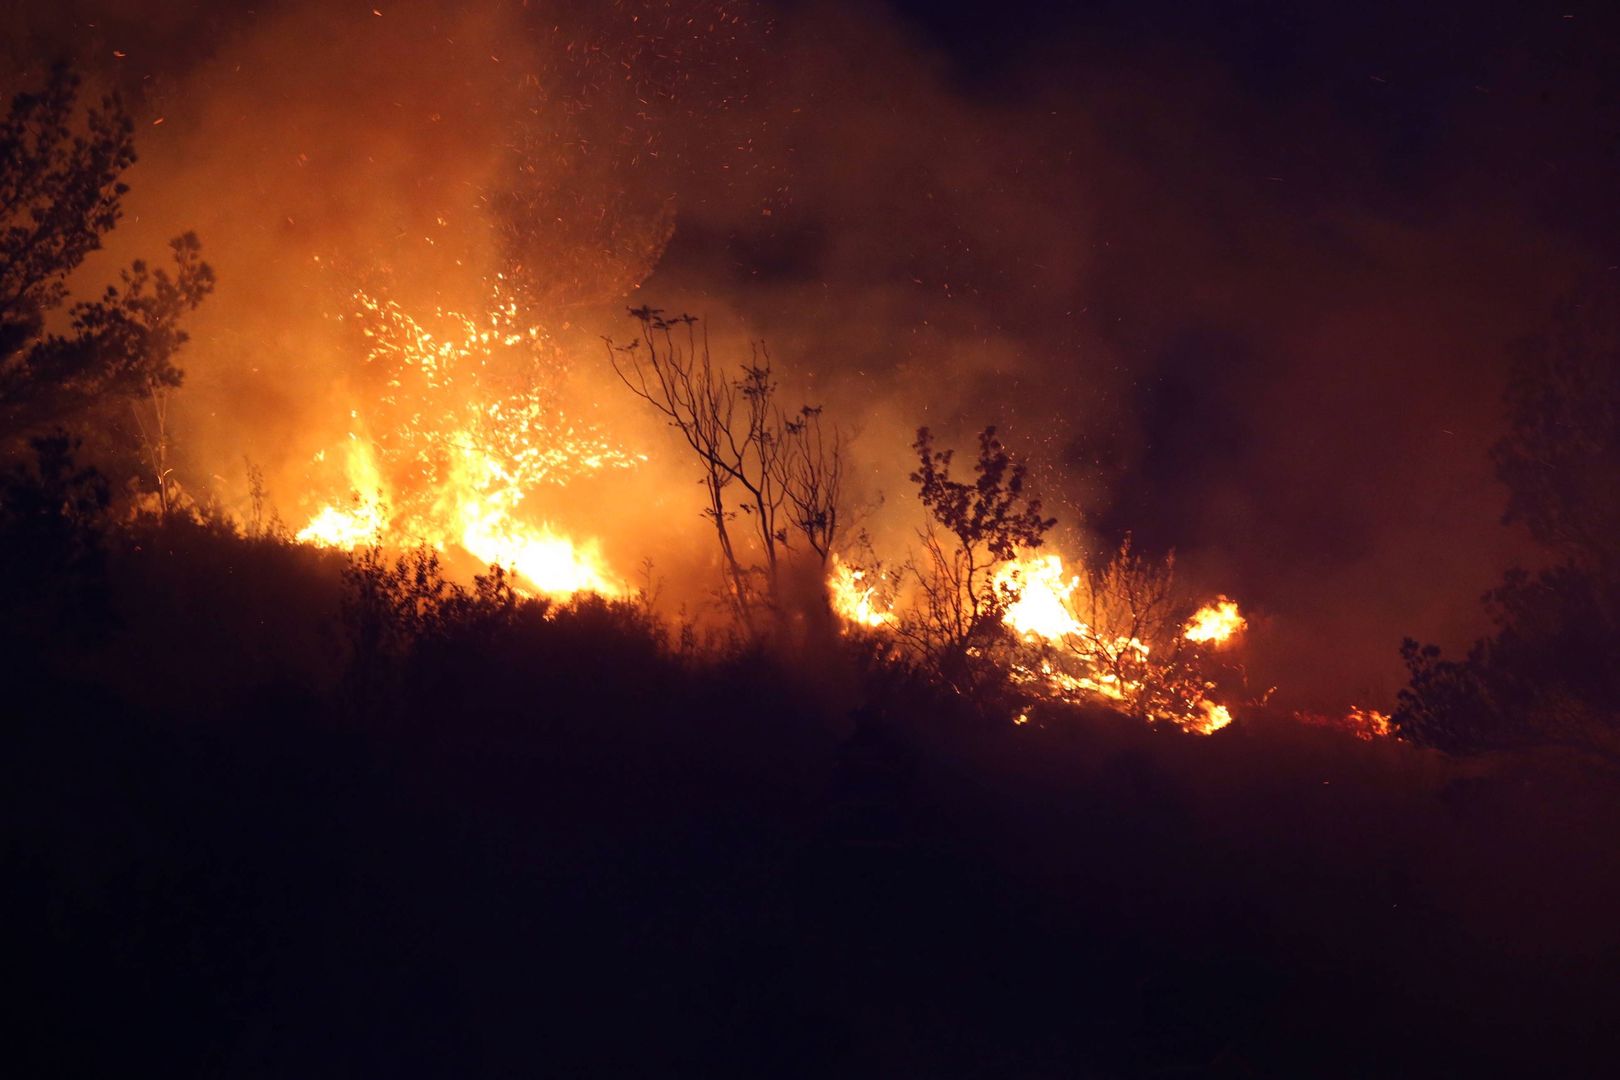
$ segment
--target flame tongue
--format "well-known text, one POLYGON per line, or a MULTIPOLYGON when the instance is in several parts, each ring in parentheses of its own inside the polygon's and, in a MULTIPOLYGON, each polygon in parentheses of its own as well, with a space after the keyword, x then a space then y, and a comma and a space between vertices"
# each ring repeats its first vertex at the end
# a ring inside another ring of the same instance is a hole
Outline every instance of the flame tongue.
POLYGON ((852 624, 872 628, 877 628, 894 625, 897 618, 891 607, 884 605, 878 597, 878 584, 868 580, 867 571, 852 567, 836 555, 832 556, 832 570, 828 580, 828 592, 834 609, 840 617, 852 624))
POLYGON ((383 510, 378 500, 383 484, 370 444, 350 433, 345 462, 345 472, 352 494, 349 504, 333 503, 323 506, 295 536, 298 542, 348 550, 380 541, 385 526, 383 510))
POLYGON ((512 570, 542 593, 563 598, 586 591, 612 596, 622 595, 624 588, 608 576, 595 543, 580 546, 543 525, 536 528, 523 526, 498 507, 485 510, 472 501, 463 510, 464 525, 459 538, 460 546, 487 565, 498 565, 512 570))
POLYGON ((1186 640, 1201 643, 1223 644, 1247 627, 1247 622, 1241 614, 1236 603, 1222 596, 1215 601, 1200 608, 1186 626, 1183 635, 1186 640))
POLYGON ((1083 631, 1084 627, 1074 616, 1070 608, 1072 596, 1080 584, 1078 575, 1066 578, 1061 557, 1056 554, 1009 563, 996 577, 997 587, 1013 597, 1004 614, 1004 621, 1022 635, 1057 640, 1083 631))
POLYGON ((366 364, 379 366, 386 377, 383 393, 359 420, 381 434, 373 441, 350 433, 344 465, 352 500, 321 506, 296 537, 301 542, 346 549, 363 545, 459 547, 486 565, 506 567, 539 592, 563 598, 584 590, 615 596, 627 591, 606 566, 596 542, 577 543, 550 525, 531 521, 519 511, 530 492, 604 469, 630 467, 638 461, 565 415, 558 404, 564 363, 541 329, 518 322, 518 308, 497 283, 488 315, 476 318, 445 310, 434 313, 441 332, 432 333, 396 304, 357 293, 355 318, 367 343, 366 364))
MULTIPOLYGON (((1150 720, 1171 722, 1186 730, 1208 734, 1232 724, 1231 710, 1206 695, 1214 686, 1198 673, 1196 651, 1182 652, 1177 638, 1196 644, 1220 645, 1230 641, 1247 626, 1236 603, 1222 596, 1199 609, 1188 623, 1158 628, 1169 639, 1162 659, 1141 636, 1139 611, 1108 612, 1126 598, 1102 595, 1109 585, 1068 571, 1060 555, 1023 556, 1000 567, 993 586, 1004 602, 1002 620, 1024 643, 1011 664, 1012 680, 1051 700, 1074 701, 1103 698, 1150 720)), ((849 623, 874 628, 893 627, 900 616, 889 606, 878 606, 875 587, 863 572, 835 559, 827 587, 835 610, 849 623)))

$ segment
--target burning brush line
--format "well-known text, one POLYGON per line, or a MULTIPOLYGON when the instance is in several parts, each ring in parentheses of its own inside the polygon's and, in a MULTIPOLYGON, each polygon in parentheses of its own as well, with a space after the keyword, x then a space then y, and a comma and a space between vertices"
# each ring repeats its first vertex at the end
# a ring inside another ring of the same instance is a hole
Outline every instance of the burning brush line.
MULTIPOLYGON (((1012 683, 1037 700, 1077 704, 1100 702, 1150 722, 1166 722, 1193 733, 1209 734, 1232 723, 1230 708, 1210 698, 1217 684, 1204 677, 1211 651, 1231 645, 1248 626, 1236 603, 1223 596, 1198 608, 1163 647, 1143 639, 1136 613, 1109 613, 1104 580, 1068 571, 1061 555, 1024 553, 997 568, 994 579, 1000 622, 1014 646, 1004 661, 1012 683)), ((880 633, 893 631, 912 615, 887 586, 888 576, 838 562, 828 582, 833 607, 849 626, 880 633)), ((1018 715, 1027 723, 1027 708, 1018 715)))
POLYGON ((295 536, 301 542, 346 550, 362 547, 459 549, 483 564, 506 567, 531 591, 560 598, 587 591, 613 597, 627 594, 627 587, 606 563, 596 540, 571 538, 534 516, 530 495, 606 470, 631 468, 646 459, 620 449, 592 425, 572 419, 560 404, 566 360, 541 326, 520 320, 517 302, 497 278, 486 314, 477 317, 441 308, 433 310, 431 330, 397 303, 357 291, 348 321, 357 325, 367 345, 364 363, 382 376, 382 392, 362 409, 350 410, 351 428, 343 445, 318 451, 313 461, 330 471, 335 463, 346 494, 321 504, 295 536))
MULTIPOLYGON (((381 390, 350 410, 347 438, 314 454, 316 469, 338 493, 323 499, 295 535, 299 542, 348 551, 367 548, 458 550, 482 565, 508 569, 523 591, 563 599, 585 592, 620 598, 632 590, 604 557, 597 539, 569 536, 541 518, 534 494, 609 470, 632 469, 647 459, 622 449, 592 424, 572 418, 562 404, 567 361, 542 326, 521 318, 519 305, 498 277, 491 287, 487 311, 477 316, 436 307, 421 320, 397 303, 357 290, 342 321, 358 329, 366 371, 381 390)), ((1025 701, 1021 721, 1037 703, 1100 704, 1142 719, 1205 735, 1229 726, 1234 718, 1210 673, 1222 666, 1215 654, 1231 646, 1248 626, 1237 602, 1219 595, 1180 620, 1167 620, 1161 591, 1149 619, 1134 601, 1119 603, 1132 587, 1117 577, 1120 565, 1143 566, 1126 550, 1103 574, 1074 573, 1060 554, 1021 552, 994 569, 992 614, 1002 629, 995 659, 1025 701)), ((884 636, 901 652, 921 607, 905 588, 904 573, 856 564, 829 552, 825 584, 829 604, 848 631, 884 636)), ((1345 723, 1364 739, 1389 732, 1382 713, 1357 708, 1345 723)))

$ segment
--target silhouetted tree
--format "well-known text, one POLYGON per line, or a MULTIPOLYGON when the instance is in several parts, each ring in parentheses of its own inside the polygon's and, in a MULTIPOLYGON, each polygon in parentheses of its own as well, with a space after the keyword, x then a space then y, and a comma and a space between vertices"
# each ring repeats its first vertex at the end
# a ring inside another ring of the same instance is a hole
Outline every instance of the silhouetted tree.
POLYGON ((1524 345, 1514 365, 1506 395, 1510 429, 1491 451, 1498 475, 1510 492, 1506 521, 1523 522, 1558 562, 1535 573, 1515 568, 1484 599, 1496 628, 1491 636, 1477 641, 1462 660, 1444 660, 1438 648, 1408 639, 1401 650, 1412 677, 1393 719, 1402 736, 1454 752, 1551 742, 1620 757, 1620 555, 1620 295, 1611 284, 1567 299, 1545 333, 1524 345))
POLYGON ((1511 373, 1507 396, 1509 432, 1491 449, 1497 475, 1510 491, 1505 521, 1524 523, 1536 539, 1566 558, 1610 576, 1620 564, 1620 296, 1610 283, 1566 299, 1546 331, 1523 346, 1511 373))
POLYGON ((919 603, 899 621, 897 632, 914 647, 941 678, 963 693, 977 688, 996 667, 987 661, 989 649, 1007 634, 1001 622, 1011 596, 996 583, 996 568, 1018 557, 1020 550, 1038 548, 1056 519, 1042 517, 1040 500, 1026 492, 1027 470, 1023 463, 1015 462, 991 426, 980 431, 974 481, 952 479, 953 450, 936 451, 929 428, 919 428, 913 447, 918 456, 919 467, 910 476, 930 517, 920 534, 923 554, 908 566, 918 588, 919 603))
POLYGON ((640 337, 621 347, 607 341, 614 370, 631 391, 650 404, 676 428, 702 465, 708 505, 703 513, 713 524, 726 573, 728 602, 741 623, 752 626, 757 608, 776 606, 782 561, 800 544, 824 567, 838 535, 843 459, 842 435, 836 427, 824 426, 821 407, 805 405, 790 413, 779 405, 770 354, 759 345, 734 376, 716 368, 705 335, 697 336, 694 316, 667 316, 658 309, 643 306, 629 312, 641 325, 640 337), (731 529, 740 516, 750 523, 742 532, 756 544, 763 566, 754 567, 731 529))
POLYGON ((1136 552, 1128 534, 1107 562, 1088 568, 1071 601, 1079 628, 1063 638, 1060 650, 1094 681, 1100 673, 1110 678, 1106 685, 1122 711, 1143 720, 1195 718, 1195 705, 1213 685, 1214 663, 1208 650, 1184 638, 1185 624, 1195 605, 1176 588, 1174 552, 1155 559, 1136 552))
MULTIPOLYGON (((64 422, 91 403, 111 395, 141 398, 157 409, 163 393, 180 382, 172 357, 187 339, 178 323, 213 289, 213 272, 200 258, 200 243, 189 233, 171 242, 174 270, 152 269, 138 260, 97 299, 73 306, 67 334, 47 332, 47 317, 68 299, 66 280, 118 222, 126 186, 119 177, 135 160, 131 121, 112 95, 80 112, 78 76, 57 67, 39 92, 17 94, 0 125, 0 428, 11 438, 64 422)), ((166 485, 165 436, 153 433, 146 439, 161 493, 166 485)))
POLYGON ((65 68, 57 67, 39 92, 17 94, 0 126, 0 302, 0 355, 11 357, 41 332, 45 312, 59 306, 67 294, 64 278, 101 244, 101 237, 115 225, 121 215, 120 198, 129 190, 118 178, 135 159, 131 122, 116 98, 107 97, 84 114, 81 131, 73 130, 80 79, 65 68))

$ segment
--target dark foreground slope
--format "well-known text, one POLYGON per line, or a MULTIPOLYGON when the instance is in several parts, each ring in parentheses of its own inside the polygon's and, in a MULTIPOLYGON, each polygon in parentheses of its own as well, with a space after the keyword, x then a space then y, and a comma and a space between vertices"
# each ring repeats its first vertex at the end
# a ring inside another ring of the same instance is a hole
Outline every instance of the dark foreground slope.
POLYGON ((174 525, 108 539, 105 563, 76 588, 31 593, 30 623, 11 623, 2 764, 5 968, 16 994, 5 1051, 11 1076, 300 1076, 1236 1076, 1513 1075, 1587 1071, 1610 1057, 1620 992, 1619 787, 1581 763, 1522 758, 1463 763, 1258 718, 1207 739, 1142 729, 1116 717, 1075 715, 1004 727, 846 653, 793 667, 748 655, 709 660, 670 650, 635 610, 592 604, 561 610, 468 608, 399 641, 369 633, 337 560, 174 525), (73 617, 55 618, 49 598, 72 595, 73 617))

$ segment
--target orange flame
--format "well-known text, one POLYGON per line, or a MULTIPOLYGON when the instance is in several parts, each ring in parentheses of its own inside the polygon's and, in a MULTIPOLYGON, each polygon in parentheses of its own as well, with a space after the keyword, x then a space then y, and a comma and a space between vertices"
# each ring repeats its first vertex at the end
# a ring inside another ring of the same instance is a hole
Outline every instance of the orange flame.
POLYGON ((1356 738, 1366 741, 1394 735, 1395 730, 1390 716, 1376 709, 1353 706, 1346 713, 1345 724, 1356 738))
POLYGON ((1083 628, 1070 609, 1070 599, 1080 583, 1078 575, 1066 579, 1061 557, 1055 554, 1007 563, 995 578, 997 588, 1013 598, 1004 611, 1004 621, 1021 635, 1053 639, 1080 632, 1083 628))
POLYGON ((834 554, 831 562, 832 570, 827 583, 828 592, 834 611, 843 619, 851 624, 872 628, 891 626, 896 622, 897 616, 890 606, 882 606, 882 601, 877 597, 878 584, 868 584, 867 571, 852 567, 834 554))
POLYGON ((1307 710, 1291 712, 1292 719, 1303 725, 1326 728, 1348 734, 1362 741, 1370 742, 1377 739, 1398 737, 1392 718, 1387 714, 1375 708, 1353 705, 1340 715, 1307 710))
POLYGON ((379 541, 385 524, 383 511, 379 501, 383 481, 370 445, 350 432, 344 471, 352 493, 347 503, 336 502, 323 506, 294 537, 298 542, 349 550, 379 541))
POLYGON ((295 537, 302 542, 350 550, 362 545, 457 547, 487 565, 502 565, 539 592, 564 598, 585 590, 618 597, 629 591, 607 565, 596 541, 577 541, 523 512, 526 499, 538 488, 604 469, 631 467, 639 461, 564 415, 557 403, 561 363, 542 329, 519 320, 518 306, 496 286, 489 313, 478 318, 441 310, 434 313, 441 330, 432 333, 397 305, 357 292, 355 317, 368 344, 367 363, 385 367, 386 390, 362 418, 356 409, 350 415, 381 433, 373 440, 350 432, 343 475, 353 498, 321 505, 295 537))
POLYGON ((1201 698, 1195 703, 1202 714, 1202 718, 1185 725, 1188 729, 1201 734, 1210 734, 1227 726, 1232 722, 1232 715, 1226 706, 1214 703, 1206 698, 1201 698))
MULTIPOLYGON (((1008 599, 1003 621, 1028 642, 1040 642, 1061 647, 1062 666, 1044 658, 1036 668, 1015 664, 1014 677, 1062 700, 1093 696, 1124 704, 1138 701, 1150 720, 1166 720, 1195 733, 1208 734, 1230 725, 1233 718, 1228 708, 1205 697, 1206 684, 1184 686, 1177 694, 1153 696, 1149 682, 1163 677, 1155 667, 1152 644, 1120 629, 1090 625, 1077 615, 1077 594, 1096 585, 1082 583, 1081 575, 1068 573, 1059 554, 1020 558, 1005 565, 996 575, 996 587, 1008 599)), ((1183 632, 1187 640, 1225 642, 1245 626, 1236 604, 1223 597, 1199 610, 1183 632)))
POLYGON ((1215 601, 1200 608, 1186 625, 1183 636, 1186 640, 1199 643, 1224 644, 1248 626, 1246 620, 1240 613, 1237 603, 1222 596, 1215 601))
MULTIPOLYGON (((1209 734, 1233 723, 1230 709, 1206 696, 1213 684, 1189 678, 1180 668, 1174 680, 1168 677, 1180 651, 1171 647, 1163 660, 1155 655, 1153 643, 1140 639, 1130 628, 1137 620, 1118 627, 1089 624, 1078 612, 1100 610, 1090 590, 1104 587, 1066 570, 1060 554, 1016 558, 1001 567, 994 578, 995 588, 1004 601, 1003 620, 1027 645, 1055 650, 1011 665, 1014 680, 1060 701, 1099 698, 1142 710, 1147 719, 1168 721, 1188 731, 1209 734)), ((1192 643, 1227 643, 1247 626, 1236 603, 1223 596, 1200 608, 1181 630, 1181 638, 1192 643)))

